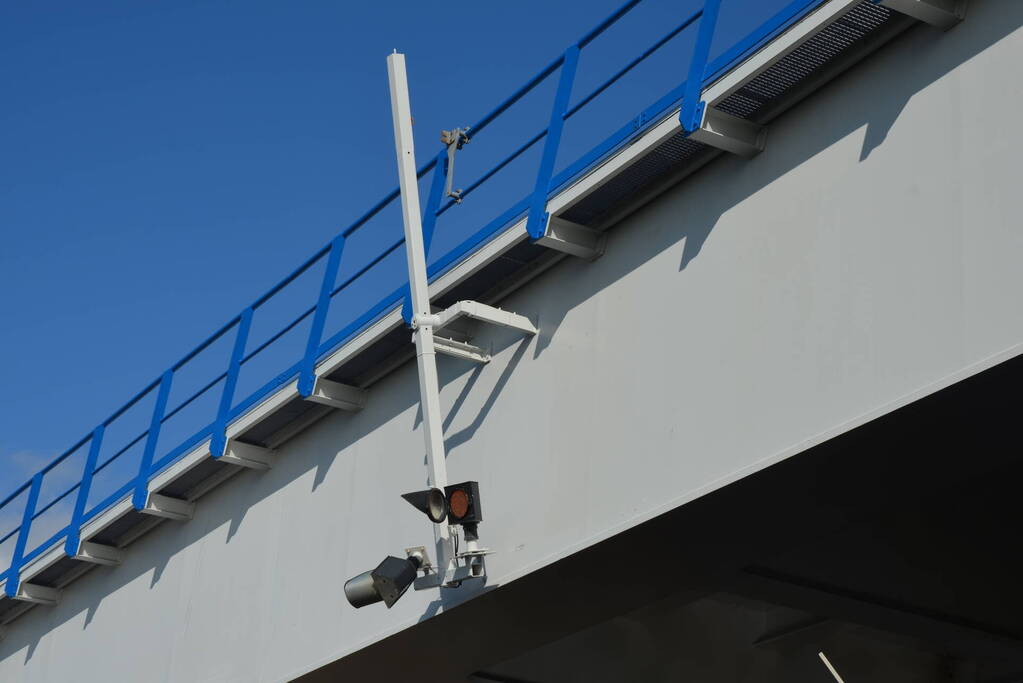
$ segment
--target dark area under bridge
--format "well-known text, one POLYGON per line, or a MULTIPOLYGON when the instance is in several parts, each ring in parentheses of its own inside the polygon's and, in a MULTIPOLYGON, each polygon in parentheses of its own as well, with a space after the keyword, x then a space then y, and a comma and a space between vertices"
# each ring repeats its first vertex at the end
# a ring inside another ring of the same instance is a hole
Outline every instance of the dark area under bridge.
MULTIPOLYGON (((1019 454, 1019 410, 1014 399, 1023 380, 1023 358, 1017 357, 872 421, 791 458, 532 573, 300 678, 304 682, 346 680, 403 680, 414 670, 419 680, 523 682, 630 680, 660 681, 697 680, 675 667, 687 649, 703 645, 651 615, 698 606, 687 618, 718 636, 709 598, 734 622, 737 610, 757 610, 769 616, 753 637, 734 646, 734 657, 771 648, 772 671, 757 671, 757 659, 739 676, 730 662, 721 662, 720 680, 834 680, 813 654, 866 639, 942 663, 940 672, 924 679, 1000 683, 1023 680, 1023 613, 1019 610, 1023 552, 1018 542, 1019 488, 1023 467, 1019 454), (603 656, 592 654, 602 632, 623 616, 646 625, 643 648, 633 648, 620 637, 603 656), (588 646, 576 650, 577 640, 589 634, 588 646)), ((848 654, 835 664, 851 675, 858 662, 848 654)))

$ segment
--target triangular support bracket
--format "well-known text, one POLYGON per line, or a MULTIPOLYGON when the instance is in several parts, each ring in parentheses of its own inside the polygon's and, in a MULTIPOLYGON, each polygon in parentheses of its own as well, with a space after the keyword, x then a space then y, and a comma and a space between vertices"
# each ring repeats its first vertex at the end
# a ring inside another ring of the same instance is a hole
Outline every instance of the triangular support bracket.
POLYGON ((421 320, 419 324, 431 323, 435 332, 440 332, 444 328, 466 318, 502 327, 514 329, 530 336, 537 334, 538 330, 532 321, 525 316, 474 301, 464 300, 456 303, 440 312, 430 316, 431 321, 421 320))
POLYGON ((765 147, 766 129, 759 125, 708 106, 703 106, 699 112, 699 126, 688 134, 689 139, 736 155, 748 159, 758 155, 765 147))
POLYGON ((525 316, 474 301, 464 300, 456 303, 446 309, 428 316, 414 316, 413 327, 430 326, 437 335, 432 338, 436 352, 482 364, 488 363, 491 359, 490 351, 471 344, 466 340, 451 337, 468 337, 465 331, 457 327, 459 322, 468 319, 513 329, 530 336, 535 335, 538 330, 531 320, 525 316))

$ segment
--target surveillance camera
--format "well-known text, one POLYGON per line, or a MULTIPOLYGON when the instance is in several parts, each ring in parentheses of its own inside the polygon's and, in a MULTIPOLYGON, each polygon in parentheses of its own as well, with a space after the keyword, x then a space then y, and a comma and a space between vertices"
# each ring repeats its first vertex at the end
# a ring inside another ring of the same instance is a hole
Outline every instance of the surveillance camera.
POLYGON ((390 556, 386 557, 375 569, 360 574, 348 580, 344 586, 345 595, 352 606, 357 608, 383 601, 388 608, 393 606, 415 580, 418 569, 422 561, 421 556, 413 555, 406 559, 390 556))

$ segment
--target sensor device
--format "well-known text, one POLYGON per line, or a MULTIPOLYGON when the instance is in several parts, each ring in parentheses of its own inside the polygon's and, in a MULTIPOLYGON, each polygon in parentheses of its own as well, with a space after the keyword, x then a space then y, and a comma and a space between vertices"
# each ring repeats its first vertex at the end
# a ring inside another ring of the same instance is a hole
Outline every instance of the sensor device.
POLYGON ((348 580, 344 587, 346 598, 353 607, 359 608, 382 601, 389 608, 393 606, 415 580, 420 561, 414 554, 406 559, 388 556, 373 570, 362 573, 348 580))

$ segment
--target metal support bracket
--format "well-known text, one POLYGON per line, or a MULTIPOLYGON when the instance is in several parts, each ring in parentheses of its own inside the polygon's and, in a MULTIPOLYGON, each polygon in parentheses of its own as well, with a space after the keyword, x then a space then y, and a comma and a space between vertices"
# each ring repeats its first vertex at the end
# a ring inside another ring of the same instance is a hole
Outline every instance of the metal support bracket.
POLYGON ((543 236, 536 240, 536 244, 589 261, 597 260, 605 251, 607 237, 605 233, 564 219, 556 216, 550 215, 549 219, 543 236))
POLYGON ((535 335, 538 331, 535 325, 525 316, 474 301, 464 300, 456 303, 435 315, 434 327, 435 331, 439 331, 445 327, 462 319, 467 318, 518 330, 528 335, 535 335))
POLYGON ((73 559, 94 564, 109 566, 116 566, 120 564, 123 558, 123 550, 116 547, 92 542, 84 541, 80 543, 77 553, 73 555, 73 559))
POLYGON ((19 601, 35 604, 54 606, 59 602, 61 595, 61 590, 37 584, 25 583, 19 583, 15 593, 12 598, 19 601))
POLYGON ((326 379, 322 377, 317 377, 311 393, 306 400, 346 411, 359 411, 365 406, 367 392, 363 389, 326 379))
POLYGON ((195 504, 188 501, 150 492, 146 500, 145 506, 138 511, 144 514, 179 521, 186 521, 191 520, 194 514, 195 504))
POLYGON ((960 22, 965 18, 966 0, 874 0, 876 4, 886 7, 943 30, 948 30, 960 22))
POLYGON ((444 586, 455 587, 467 580, 484 578, 485 572, 481 556, 477 561, 473 561, 468 564, 457 566, 448 571, 443 580, 438 573, 432 573, 417 577, 413 585, 414 590, 422 590, 444 586))
POLYGON ((467 342, 468 335, 454 326, 464 319, 476 320, 499 326, 511 328, 529 335, 535 335, 538 331, 531 321, 524 316, 473 301, 460 301, 439 313, 415 316, 413 320, 413 327, 418 330, 422 326, 430 326, 436 334, 445 329, 448 334, 454 334, 462 339, 434 336, 433 341, 436 352, 478 363, 489 363, 492 357, 489 351, 467 342))
POLYGON ((490 353, 479 347, 465 342, 457 341, 453 339, 435 336, 434 341, 436 352, 482 364, 489 363, 492 357, 490 353))
POLYGON ((442 576, 437 572, 435 567, 429 566, 420 567, 424 574, 416 578, 413 585, 414 590, 424 590, 443 586, 452 587, 458 587, 463 581, 484 579, 486 575, 485 556, 491 552, 483 548, 472 552, 460 553, 456 556, 465 564, 450 566, 447 572, 442 576))
POLYGON ((447 166, 445 192, 445 197, 451 197, 457 203, 461 203, 462 199, 462 190, 453 190, 453 183, 456 152, 469 142, 468 132, 470 127, 456 128, 450 131, 446 130, 441 131, 440 141, 446 145, 447 155, 447 166))
POLYGON ((233 440, 229 440, 225 448, 224 454, 218 459, 222 462, 251 469, 260 470, 270 470, 274 464, 275 452, 271 449, 266 448, 233 440))
POLYGON ((763 151, 766 137, 766 129, 752 122, 728 114, 711 107, 703 107, 701 125, 689 135, 690 139, 737 155, 744 158, 751 158, 763 151))
POLYGON ((473 547, 455 555, 456 560, 460 560, 461 564, 449 565, 447 571, 442 576, 432 564, 424 546, 406 548, 406 557, 418 557, 420 561, 419 571, 423 573, 414 580, 413 589, 419 591, 443 586, 450 587, 458 587, 463 581, 485 579, 486 573, 485 556, 492 553, 489 549, 473 547))

